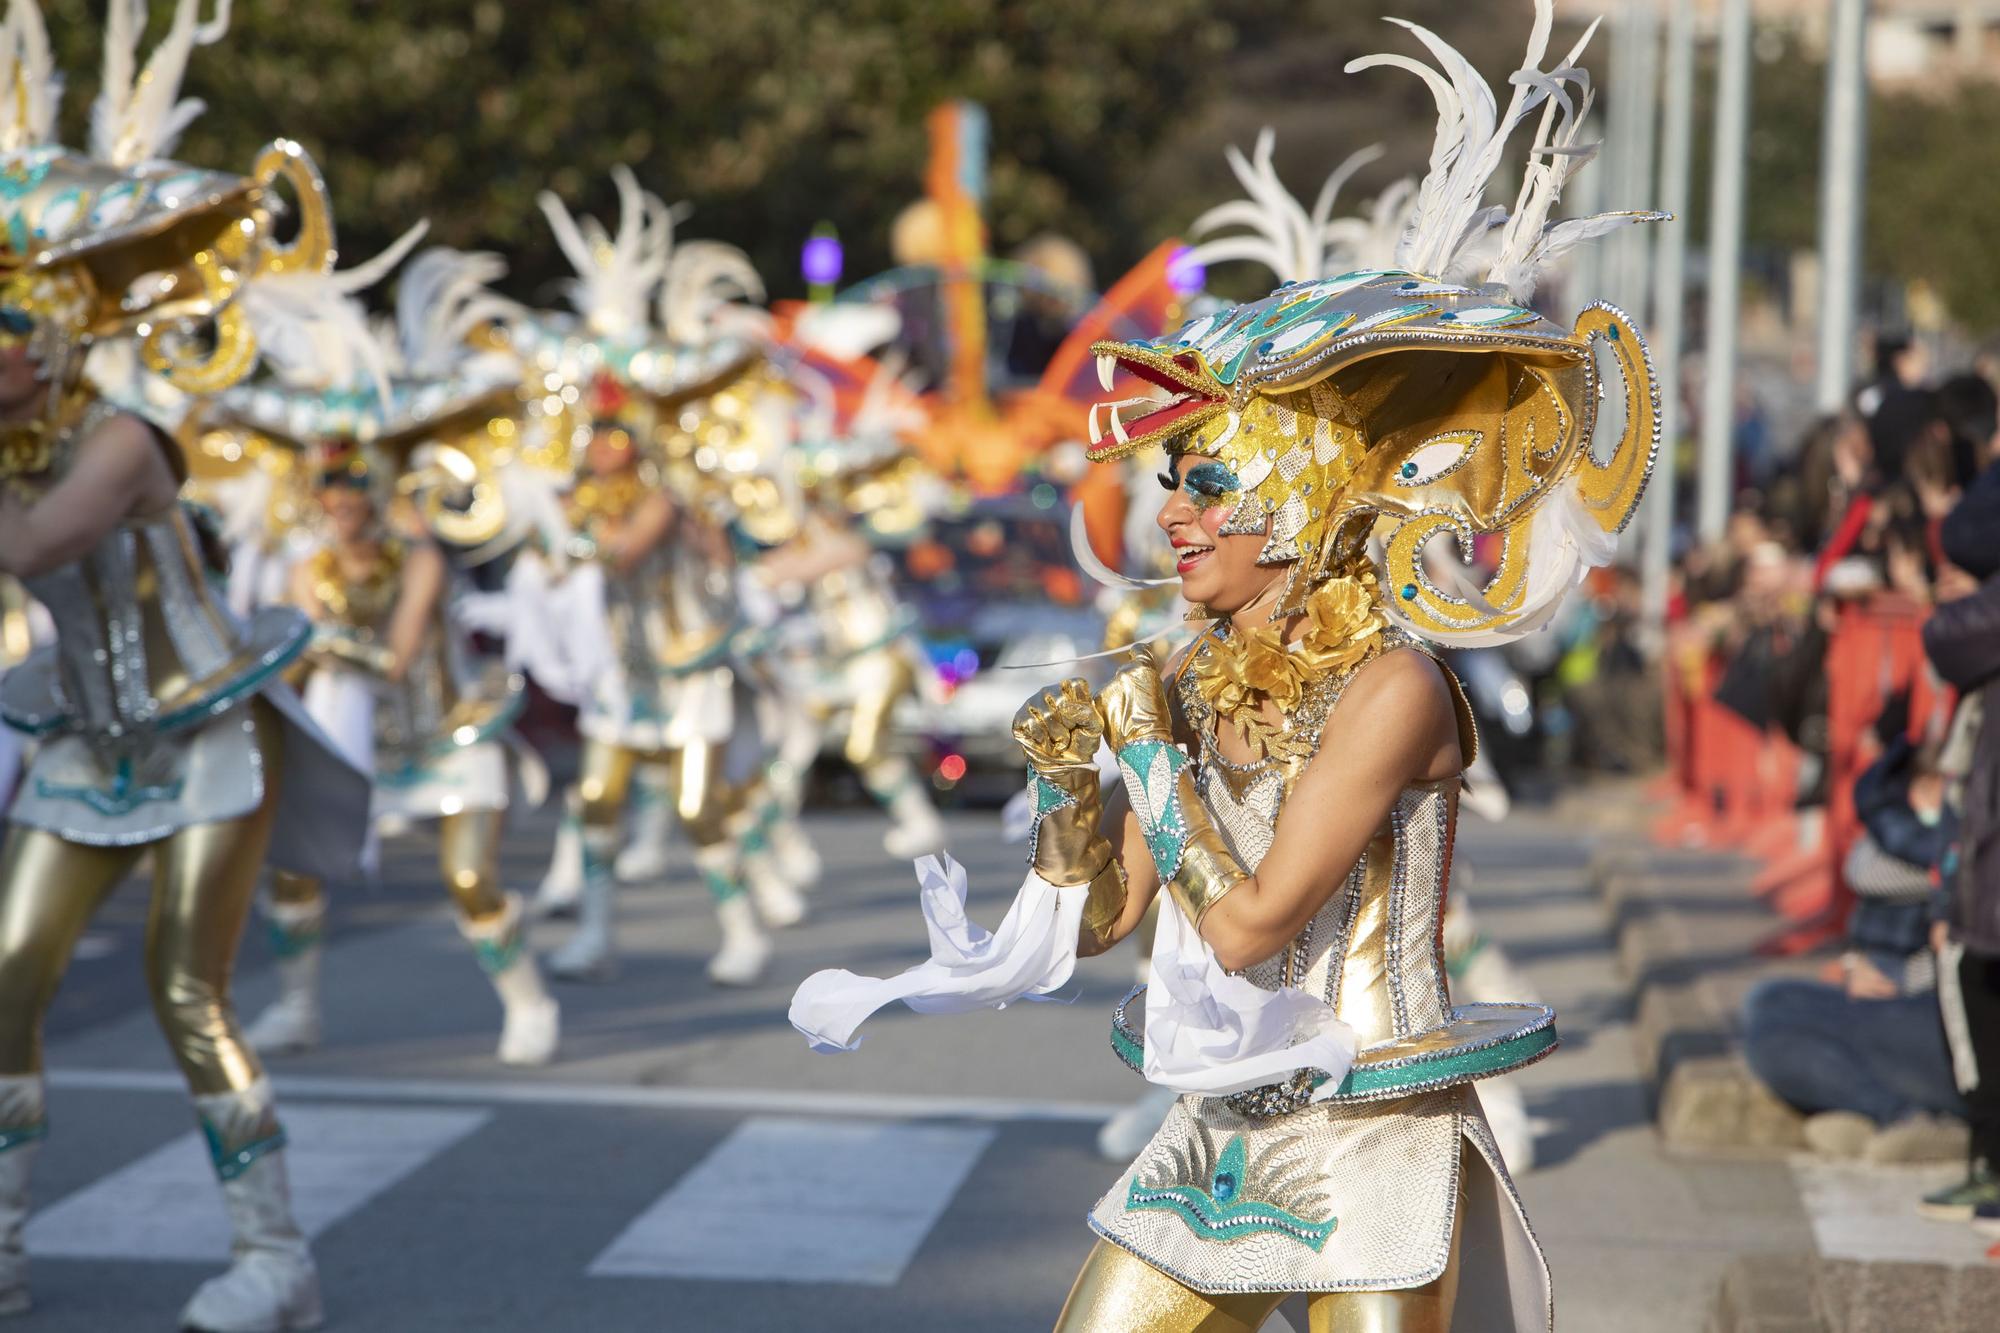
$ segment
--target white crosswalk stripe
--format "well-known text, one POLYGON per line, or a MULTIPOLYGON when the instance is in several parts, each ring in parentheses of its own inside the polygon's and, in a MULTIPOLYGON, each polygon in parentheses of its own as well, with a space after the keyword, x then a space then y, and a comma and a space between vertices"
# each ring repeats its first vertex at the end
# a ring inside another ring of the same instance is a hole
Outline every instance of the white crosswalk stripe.
MULTIPOLYGON (((206 1148, 198 1132, 174 1140, 33 1215, 25 1233, 30 1254, 46 1257, 213 1262, 229 1253, 230 1233, 206 1148)), ((493 1113, 484 1109, 391 1107, 344 1104, 335 1106, 285 1105, 280 1112, 289 1140, 287 1163, 298 1222, 313 1237, 352 1213, 487 1122, 493 1113)))
POLYGON ((746 1121, 636 1219, 590 1266, 591 1275, 894 1286, 995 1135, 990 1127, 852 1121, 833 1123, 758 1116, 746 1121))

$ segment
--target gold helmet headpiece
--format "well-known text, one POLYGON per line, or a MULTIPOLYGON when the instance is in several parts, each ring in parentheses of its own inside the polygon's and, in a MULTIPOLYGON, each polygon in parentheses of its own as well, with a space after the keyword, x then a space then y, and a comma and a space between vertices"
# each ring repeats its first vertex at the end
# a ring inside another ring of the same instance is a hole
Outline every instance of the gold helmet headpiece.
MULTIPOLYGON (((1612 538, 1634 514, 1657 451, 1657 390, 1641 336, 1620 310, 1595 302, 1564 330, 1528 305, 1540 269, 1580 241, 1660 213, 1620 213, 1550 222, 1562 185, 1593 153, 1577 137, 1592 100, 1588 77, 1575 65, 1595 26, 1550 71, 1541 69, 1553 20, 1552 0, 1539 0, 1527 58, 1504 112, 1466 60, 1432 33, 1406 22, 1444 71, 1396 54, 1354 60, 1349 71, 1389 64, 1424 76, 1441 108, 1437 144, 1391 264, 1321 277, 1295 273, 1265 299, 1200 317, 1160 339, 1095 345, 1106 384, 1119 369, 1138 379, 1144 392, 1092 407, 1090 458, 1120 459, 1148 445, 1221 459, 1236 482, 1224 533, 1265 533, 1259 564, 1292 566, 1274 618, 1298 612, 1313 589, 1376 539, 1389 613, 1422 637, 1468 646, 1504 641, 1541 626, 1587 567, 1608 560, 1612 538), (1513 210, 1480 202, 1509 136, 1539 109, 1541 120, 1513 210), (1499 565, 1483 586, 1458 570, 1434 580, 1423 559, 1428 539, 1447 531, 1468 563, 1479 535, 1498 537, 1499 565)), ((1264 227, 1272 236, 1326 223, 1293 205, 1297 216, 1264 227)), ((1289 253, 1338 251, 1318 233, 1289 253)), ((1252 257, 1240 236, 1228 257, 1252 257)))
POLYGON ((53 141, 61 83, 34 0, 11 0, 0 30, 0 338, 31 342, 52 378, 75 371, 70 352, 90 341, 128 335, 140 337, 146 365, 189 393, 211 393, 248 373, 258 352, 254 326, 237 300, 247 286, 264 277, 330 265, 333 231, 322 184, 300 147, 281 139, 263 151, 247 177, 212 171, 168 160, 180 132, 202 110, 199 101, 178 99, 181 79, 194 48, 219 41, 228 25, 227 2, 201 23, 198 0, 178 0, 166 32, 142 66, 137 53, 148 15, 145 0, 108 0, 103 85, 93 109, 88 153, 73 152, 53 141), (294 241, 280 245, 272 234, 282 180, 297 198, 298 226, 294 241))

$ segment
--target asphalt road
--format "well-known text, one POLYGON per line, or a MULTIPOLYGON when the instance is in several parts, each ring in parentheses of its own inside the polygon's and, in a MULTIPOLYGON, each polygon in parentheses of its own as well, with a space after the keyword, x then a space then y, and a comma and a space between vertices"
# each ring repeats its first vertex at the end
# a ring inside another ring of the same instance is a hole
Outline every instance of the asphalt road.
MULTIPOLYGON (((499 1010, 431 882, 431 844, 421 832, 391 847, 382 885, 338 897, 325 969, 328 1028, 321 1051, 272 1063, 292 1137, 295 1189, 323 1271, 331 1328, 343 1330, 944 1330, 1005 1333, 1049 1327, 1092 1239, 1081 1218, 1121 1169, 1093 1148, 1100 1121, 1141 1090, 1108 1049, 1106 1022, 1133 969, 1125 952, 1084 963, 1068 1001, 951 1019, 885 1011, 856 1054, 811 1055, 783 1017, 792 987, 821 966, 889 973, 925 956, 913 876, 883 855, 872 809, 816 813, 809 825, 828 866, 811 922, 783 934, 767 981, 747 991, 713 989, 701 974, 716 928, 687 867, 622 895, 623 969, 610 984, 562 987, 566 1044, 554 1068, 511 1072, 492 1060, 499 1010)), ((1716 1270, 1740 1247, 1794 1248, 1805 1226, 1783 1165, 1706 1168, 1665 1162, 1646 1123, 1601 910, 1584 882, 1591 836, 1574 821, 1529 812, 1500 830, 1467 827, 1464 849, 1486 924, 1560 1011, 1568 1049, 1524 1074, 1545 1165, 1522 1184, 1554 1266, 1564 1328, 1699 1329, 1716 1270)), ((41 1161, 31 1238, 37 1310, 10 1327, 29 1333, 162 1328, 227 1248, 206 1162, 139 984, 142 889, 117 896, 93 929, 51 1016, 52 1132, 41 1161)), ((953 815, 954 853, 970 869, 975 917, 994 924, 1019 880, 1020 850, 1001 845, 992 813, 953 815)), ((550 821, 518 820, 507 847, 507 875, 525 890, 539 877, 550 821)), ((240 964, 239 1008, 251 1014, 272 994, 267 947, 253 930, 240 964)), ((564 927, 538 925, 535 945, 553 946, 564 927)))

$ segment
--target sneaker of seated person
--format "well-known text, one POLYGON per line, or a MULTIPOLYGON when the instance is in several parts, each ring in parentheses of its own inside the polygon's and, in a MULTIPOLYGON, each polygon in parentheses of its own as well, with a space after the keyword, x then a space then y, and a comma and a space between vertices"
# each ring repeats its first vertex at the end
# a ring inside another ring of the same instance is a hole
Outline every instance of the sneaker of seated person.
POLYGON ((2000 1199, 1976 1205, 1972 1215, 1972 1224, 1975 1230, 1983 1235, 2000 1238, 2000 1199))
POLYGON ((1925 1196, 1918 1207, 1924 1214, 1944 1220, 1969 1221, 1981 1205, 2000 1206, 2000 1176, 1987 1163, 1975 1163, 1965 1181, 1925 1196))

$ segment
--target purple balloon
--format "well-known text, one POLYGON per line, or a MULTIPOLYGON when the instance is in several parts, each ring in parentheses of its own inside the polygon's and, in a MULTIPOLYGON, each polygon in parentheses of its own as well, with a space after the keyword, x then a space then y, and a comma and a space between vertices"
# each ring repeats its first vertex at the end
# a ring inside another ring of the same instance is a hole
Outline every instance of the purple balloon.
POLYGON ((802 249, 801 262, 803 276, 809 284, 831 286, 839 281, 844 265, 843 246, 835 236, 816 235, 808 238, 802 249))

